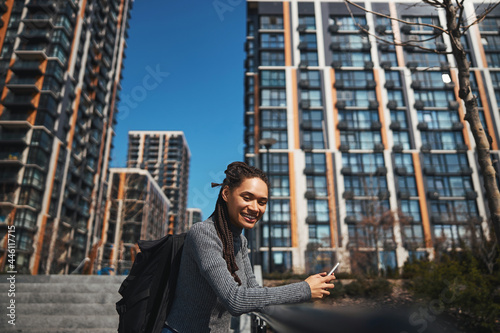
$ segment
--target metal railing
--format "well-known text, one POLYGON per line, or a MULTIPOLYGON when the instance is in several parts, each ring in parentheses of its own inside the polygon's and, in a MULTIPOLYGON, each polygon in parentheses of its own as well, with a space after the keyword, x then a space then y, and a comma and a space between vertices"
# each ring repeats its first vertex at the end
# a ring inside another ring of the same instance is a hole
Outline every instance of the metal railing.
POLYGON ((426 316, 422 312, 423 307, 413 308, 409 307, 370 309, 360 307, 336 308, 332 305, 332 309, 316 308, 309 304, 303 305, 284 305, 267 307, 265 313, 252 313, 251 333, 263 333, 267 332, 286 333, 358 333, 363 332, 368 333, 386 333, 419 332, 424 328, 426 333, 453 332, 451 328, 439 320, 434 314, 427 313, 431 316, 426 316))

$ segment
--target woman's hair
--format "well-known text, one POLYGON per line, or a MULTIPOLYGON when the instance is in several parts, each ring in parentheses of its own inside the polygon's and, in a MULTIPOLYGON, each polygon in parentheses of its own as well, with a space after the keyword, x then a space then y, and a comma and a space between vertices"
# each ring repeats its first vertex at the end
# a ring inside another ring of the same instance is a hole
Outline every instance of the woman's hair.
POLYGON ((237 188, 245 179, 254 178, 258 178, 264 181, 269 189, 269 182, 265 173, 261 170, 255 167, 249 165, 243 162, 234 162, 228 165, 225 171, 226 177, 221 184, 212 183, 212 187, 221 186, 221 190, 220 190, 214 211, 211 216, 214 222, 218 236, 222 242, 223 246, 223 256, 227 264, 227 268, 237 283, 241 286, 241 281, 235 272, 239 269, 236 263, 234 252, 233 236, 229 226, 230 221, 229 220, 227 204, 223 198, 222 193, 225 187, 228 186, 230 190, 237 188))

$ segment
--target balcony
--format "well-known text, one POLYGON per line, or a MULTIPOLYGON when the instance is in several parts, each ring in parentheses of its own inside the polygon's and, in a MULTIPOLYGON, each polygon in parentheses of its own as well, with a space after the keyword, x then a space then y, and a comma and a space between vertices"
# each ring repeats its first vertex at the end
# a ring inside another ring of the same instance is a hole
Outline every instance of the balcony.
POLYGON ((21 58, 24 59, 33 60, 37 59, 38 60, 45 60, 47 57, 46 48, 47 50, 47 45, 43 44, 38 44, 22 43, 15 51, 16 55, 21 58))
POLYGON ((50 15, 37 13, 33 13, 35 14, 29 14, 22 20, 25 24, 30 26, 34 26, 41 29, 42 28, 46 28, 53 29, 54 27, 54 17, 50 15))
POLYGON ((26 30, 21 33, 21 38, 34 42, 50 42, 50 32, 45 30, 30 30, 26 31, 26 30))
POLYGON ((34 12, 41 11, 55 13, 57 8, 56 7, 56 3, 52 0, 30 0, 30 1, 27 6, 28 9, 33 9, 34 12))
POLYGON ((10 145, 21 144, 26 145, 27 143, 26 133, 24 132, 12 132, 10 133, 5 131, 5 128, 0 134, 0 144, 10 145))
POLYGON ((16 93, 37 93, 40 91, 37 86, 37 78, 29 77, 12 77, 6 84, 7 88, 13 92, 16 93))
POLYGON ((20 95, 8 94, 4 100, 2 102, 3 105, 8 108, 12 110, 29 109, 34 109, 35 105, 33 100, 33 96, 29 95, 20 95))
POLYGON ((38 61, 27 61, 17 60, 11 68, 14 73, 19 74, 26 74, 39 75, 43 74, 42 70, 40 68, 41 63, 38 61))
POLYGON ((4 204, 13 205, 15 204, 15 194, 14 192, 11 192, 7 193, 0 193, 0 205, 6 205, 4 204))

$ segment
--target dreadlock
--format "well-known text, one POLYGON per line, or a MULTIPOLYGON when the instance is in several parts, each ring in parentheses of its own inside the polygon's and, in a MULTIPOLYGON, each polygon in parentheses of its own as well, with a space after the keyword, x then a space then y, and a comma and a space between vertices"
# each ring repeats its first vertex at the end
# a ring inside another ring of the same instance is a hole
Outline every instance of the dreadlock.
POLYGON ((249 165, 243 162, 234 162, 228 165, 225 171, 226 177, 222 184, 212 183, 212 187, 221 186, 214 211, 211 216, 214 222, 218 236, 223 244, 223 257, 227 264, 227 268, 237 283, 241 286, 241 281, 235 272, 239 269, 236 263, 234 252, 233 235, 229 227, 229 220, 227 204, 222 195, 223 190, 227 185, 230 190, 239 187, 244 180, 250 178, 258 178, 264 181, 269 189, 269 182, 265 173, 261 170, 255 167, 249 165))

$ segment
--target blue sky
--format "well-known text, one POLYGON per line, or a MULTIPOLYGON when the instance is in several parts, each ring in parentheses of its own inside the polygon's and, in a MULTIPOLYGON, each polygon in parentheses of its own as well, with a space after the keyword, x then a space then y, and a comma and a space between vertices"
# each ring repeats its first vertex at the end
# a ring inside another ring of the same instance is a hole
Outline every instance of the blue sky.
POLYGON ((137 0, 132 10, 123 74, 121 98, 111 167, 124 167, 126 163, 128 139, 127 133, 131 130, 184 130, 191 153, 191 161, 188 206, 202 208, 204 218, 211 215, 219 189, 210 189, 210 181, 220 182, 224 177, 223 171, 230 162, 243 159, 243 95, 245 23, 245 0, 197 0, 193 1, 137 0))

